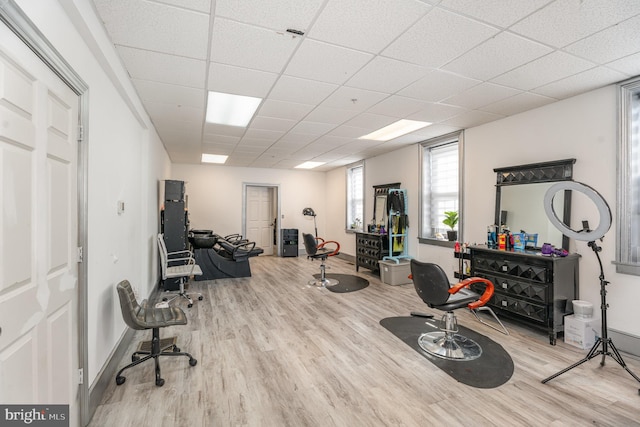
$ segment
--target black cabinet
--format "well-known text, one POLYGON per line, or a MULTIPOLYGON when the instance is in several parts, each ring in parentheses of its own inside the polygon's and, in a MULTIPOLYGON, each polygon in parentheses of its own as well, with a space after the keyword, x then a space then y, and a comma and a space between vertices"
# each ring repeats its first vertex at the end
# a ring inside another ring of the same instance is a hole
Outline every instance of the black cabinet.
POLYGON ((359 267, 363 267, 375 271, 379 271, 379 265, 378 261, 389 254, 388 235, 384 235, 371 233, 356 233, 356 271, 359 271, 359 267))
POLYGON ((298 248, 299 244, 298 239, 298 229, 281 229, 281 253, 282 257, 298 257, 298 248))
MULTIPOLYGON (((543 256, 536 252, 522 252, 492 249, 482 246, 471 246, 471 275, 485 278, 491 281, 495 288, 494 295, 488 303, 496 312, 504 316, 544 330, 548 333, 550 344, 555 345, 558 332, 563 331, 563 317, 570 313, 571 301, 578 298, 578 268, 579 254, 571 254, 565 257, 543 256)), ((484 287, 482 284, 475 284, 471 286, 475 291, 482 292, 484 287)))
POLYGON ((162 232, 164 236, 168 253, 187 249, 188 233, 188 224, 187 213, 185 209, 185 203, 182 201, 166 201, 162 216, 162 232))

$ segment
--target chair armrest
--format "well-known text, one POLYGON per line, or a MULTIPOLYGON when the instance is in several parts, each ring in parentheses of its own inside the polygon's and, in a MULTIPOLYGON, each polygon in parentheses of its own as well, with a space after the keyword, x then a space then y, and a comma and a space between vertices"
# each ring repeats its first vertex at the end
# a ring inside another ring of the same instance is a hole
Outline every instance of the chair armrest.
POLYGON ((340 248, 340 244, 336 241, 324 241, 323 239, 322 243, 318 244, 318 249, 330 250, 329 248, 325 248, 326 245, 335 245, 335 247, 332 252, 327 253, 327 256, 333 256, 339 254, 340 248))
POLYGON ((190 256, 191 257, 180 258, 176 258, 167 260, 167 265, 174 262, 181 262, 184 264, 195 264, 195 260, 194 258, 190 256))
POLYGON ((484 292, 477 301, 468 304, 468 308, 472 310, 485 305, 489 300, 492 296, 494 292, 494 286, 492 282, 486 279, 479 277, 471 277, 466 279, 451 287, 448 292, 451 294, 454 294, 460 291, 460 289, 467 287, 474 283, 482 283, 486 284, 484 292))
POLYGON ((179 254, 189 254, 191 257, 192 253, 190 250, 181 250, 179 251, 169 252, 167 253, 168 257, 175 256, 179 254))

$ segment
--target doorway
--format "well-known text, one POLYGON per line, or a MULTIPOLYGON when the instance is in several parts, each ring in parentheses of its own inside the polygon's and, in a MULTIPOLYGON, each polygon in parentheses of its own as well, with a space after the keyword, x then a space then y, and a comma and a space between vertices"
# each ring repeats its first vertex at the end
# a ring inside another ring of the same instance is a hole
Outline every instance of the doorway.
POLYGON ((243 235, 250 241, 256 242, 256 246, 263 249, 263 255, 279 255, 279 239, 280 221, 278 220, 280 216, 279 189, 279 185, 263 184, 243 183, 243 235))

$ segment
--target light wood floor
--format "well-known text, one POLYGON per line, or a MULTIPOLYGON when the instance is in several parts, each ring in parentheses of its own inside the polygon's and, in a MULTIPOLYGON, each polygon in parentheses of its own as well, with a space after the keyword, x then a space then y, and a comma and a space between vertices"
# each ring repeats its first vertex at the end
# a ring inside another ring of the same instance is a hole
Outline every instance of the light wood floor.
MULTIPOLYGON (((254 257, 251 261, 253 277, 192 283, 192 289, 204 292, 205 298, 187 310, 189 325, 164 329, 161 336, 178 336, 178 345, 198 359, 196 367, 190 367, 186 358, 164 358, 161 363, 165 386, 155 387, 152 361, 126 371, 127 380, 121 387, 112 382, 92 419, 91 426, 517 426, 640 426, 640 385, 609 356, 603 368, 598 357, 543 385, 540 380, 581 359, 587 352, 565 345, 560 338, 557 346, 550 346, 545 333, 506 323, 512 335, 506 336, 479 323, 465 310, 457 310, 459 323, 486 335, 502 345, 514 359, 515 373, 505 385, 494 389, 476 389, 457 382, 378 324, 385 317, 408 315, 413 310, 431 312, 416 295, 413 285, 389 286, 362 268, 359 274, 371 280, 368 289, 342 295, 305 284, 319 269, 319 264, 303 258, 254 257)), ((329 259, 330 273, 355 273, 355 266, 342 260, 329 259)), ((640 376, 640 361, 623 353, 629 369, 640 376)), ((140 341, 150 340, 150 333, 142 330, 131 345, 131 353, 140 341)), ((119 366, 124 366, 130 360, 128 355, 119 366)))

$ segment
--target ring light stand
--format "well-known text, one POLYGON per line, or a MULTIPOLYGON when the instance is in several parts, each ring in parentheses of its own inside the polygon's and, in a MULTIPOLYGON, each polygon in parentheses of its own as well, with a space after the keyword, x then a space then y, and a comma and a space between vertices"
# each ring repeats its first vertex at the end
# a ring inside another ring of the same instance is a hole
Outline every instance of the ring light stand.
POLYGON ((584 184, 573 181, 563 181, 554 185, 547 190, 544 199, 544 207, 547 215, 552 224, 568 237, 582 241, 586 241, 597 257, 600 270, 601 320, 601 333, 585 358, 543 380, 543 384, 570 370, 602 354, 601 366, 605 365, 606 356, 610 356, 633 377, 640 383, 640 378, 629 369, 613 343, 612 339, 608 337, 607 320, 606 285, 610 283, 605 280, 603 268, 599 253, 603 249, 596 242, 597 238, 601 240, 611 226, 612 218, 610 209, 604 198, 592 188, 584 184), (574 190, 582 193, 594 202, 598 210, 600 219, 598 227, 594 230, 590 230, 587 221, 583 221, 583 229, 579 231, 572 230, 558 218, 553 207, 553 199, 556 193, 564 190, 574 190))

